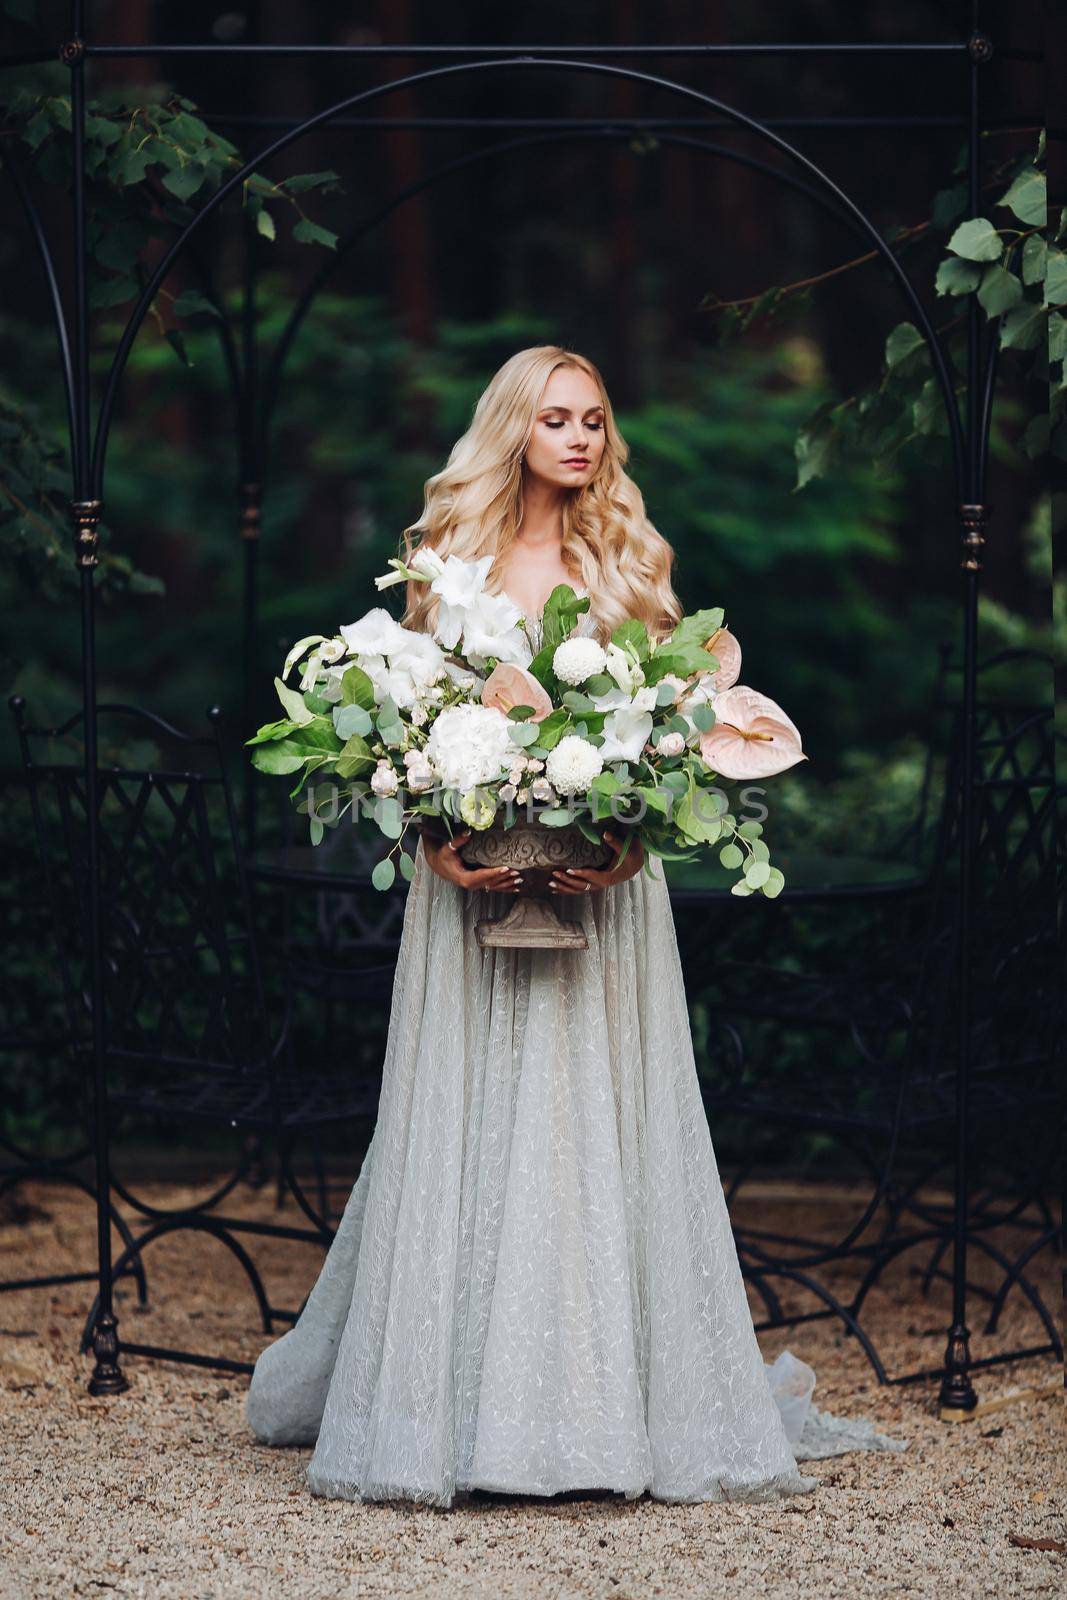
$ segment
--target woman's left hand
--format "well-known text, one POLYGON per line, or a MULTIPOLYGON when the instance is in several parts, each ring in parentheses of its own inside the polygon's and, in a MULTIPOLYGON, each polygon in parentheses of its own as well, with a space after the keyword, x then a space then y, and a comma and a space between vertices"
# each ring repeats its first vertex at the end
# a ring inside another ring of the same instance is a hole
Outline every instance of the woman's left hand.
POLYGON ((615 860, 606 868, 568 868, 555 870, 549 884, 549 891, 579 894, 605 888, 628 879, 640 871, 644 860, 643 846, 639 837, 632 836, 625 860, 620 863, 618 858, 625 842, 611 830, 605 830, 603 837, 614 853, 615 860))

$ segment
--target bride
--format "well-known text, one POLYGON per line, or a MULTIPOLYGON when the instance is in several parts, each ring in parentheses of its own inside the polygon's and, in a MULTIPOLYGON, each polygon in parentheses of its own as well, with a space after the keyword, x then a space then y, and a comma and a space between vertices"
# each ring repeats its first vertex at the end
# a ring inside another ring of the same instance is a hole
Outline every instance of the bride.
MULTIPOLYGON (((402 1497, 448 1507, 474 1489, 530 1495, 594 1488, 670 1501, 761 1500, 812 1490, 819 1480, 802 1475, 754 1331, 696 1072, 673 918, 661 864, 645 872, 639 846, 607 868, 559 871, 553 886, 588 935, 587 950, 479 948, 474 924, 500 913, 518 886, 509 868, 466 868, 457 850, 464 833, 448 844, 420 838, 399 947, 376 1129, 322 1269, 297 1323, 259 1355, 246 1400, 247 1423, 262 1443, 315 1445, 305 1476, 313 1494, 367 1500, 402 1497)), ((669 581, 674 552, 649 521, 598 369, 560 346, 520 350, 493 377, 443 471, 428 480, 423 515, 404 535, 469 560, 493 554, 489 588, 522 610, 532 657, 544 599, 563 581, 591 597, 579 624, 603 642, 625 617, 641 618, 655 643, 683 613, 669 581)), ((411 582, 405 626, 431 628, 437 597, 411 582)))

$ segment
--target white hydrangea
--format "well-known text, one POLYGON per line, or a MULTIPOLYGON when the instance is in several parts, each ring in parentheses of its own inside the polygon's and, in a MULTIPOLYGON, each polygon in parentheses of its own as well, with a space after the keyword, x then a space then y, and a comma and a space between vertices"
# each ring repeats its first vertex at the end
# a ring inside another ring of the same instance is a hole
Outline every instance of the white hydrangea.
POLYGON ((425 749, 426 756, 445 786, 465 791, 493 781, 512 765, 515 749, 510 737, 510 721, 498 708, 472 703, 449 707, 440 712, 433 724, 425 749))
POLYGON ((546 761, 546 775, 557 792, 564 795, 586 792, 603 769, 603 760, 599 749, 578 735, 566 735, 550 752, 546 761))
POLYGON ((566 639, 557 646, 552 659, 552 670, 559 680, 573 686, 581 685, 590 677, 604 670, 607 660, 606 653, 598 642, 592 638, 578 636, 566 639))

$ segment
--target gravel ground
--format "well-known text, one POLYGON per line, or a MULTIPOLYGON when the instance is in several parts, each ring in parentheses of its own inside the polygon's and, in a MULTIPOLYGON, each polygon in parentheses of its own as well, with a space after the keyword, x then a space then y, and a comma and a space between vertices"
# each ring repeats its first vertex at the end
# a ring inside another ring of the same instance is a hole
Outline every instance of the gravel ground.
MULTIPOLYGON (((301 1485, 308 1449, 273 1450, 254 1441, 242 1417, 246 1377, 129 1357, 130 1391, 96 1401, 84 1389, 91 1366, 75 1352, 92 1287, 78 1283, 0 1296, 0 1595, 25 1600, 105 1594, 154 1600, 330 1600, 382 1596, 602 1597, 901 1596, 1000 1597, 1065 1593, 1063 1403, 1061 1395, 1021 1402, 964 1426, 939 1423, 934 1386, 880 1387, 855 1343, 824 1322, 759 1334, 768 1361, 786 1346, 815 1366, 820 1408, 874 1418, 880 1428, 910 1442, 902 1454, 860 1453, 804 1466, 821 1480, 814 1493, 770 1506, 711 1504, 684 1507, 582 1494, 550 1500, 481 1496, 449 1512, 402 1503, 364 1505, 314 1498, 301 1485), (1044 1549, 1014 1543, 1019 1538, 1053 1543, 1044 1549)), ((117 1302, 121 1331, 132 1340, 212 1350, 251 1360, 262 1346, 250 1294, 228 1250, 187 1233, 154 1245, 148 1253, 151 1309, 139 1313, 127 1280, 117 1302)), ((94 1220, 87 1202, 60 1186, 34 1184, 21 1187, 0 1230, 0 1277, 75 1270, 93 1257, 94 1220)), ((893 1371, 913 1370, 940 1359, 948 1316, 947 1290, 938 1283, 923 1300, 905 1259, 870 1299, 871 1326, 893 1371)), ((318 1271, 322 1250, 292 1242, 257 1241, 255 1253, 275 1304, 297 1307, 318 1271)), ((793 1193, 772 1186, 735 1207, 758 1206, 762 1226, 821 1217, 839 1220, 844 1197, 813 1188, 793 1193)), ((971 1314, 976 1356, 1039 1340, 1034 1317, 1017 1294, 995 1339, 982 1338, 977 1308, 971 1314)), ((981 1400, 1058 1376, 1049 1357, 977 1375, 981 1400)), ((271 1191, 246 1191, 231 1199, 230 1214, 271 1217, 271 1191)), ((1048 1251, 1038 1270, 1047 1302, 1056 1305, 1057 1262, 1048 1251)), ((150 1193, 161 1206, 199 1197, 199 1192, 169 1184, 150 1193)))

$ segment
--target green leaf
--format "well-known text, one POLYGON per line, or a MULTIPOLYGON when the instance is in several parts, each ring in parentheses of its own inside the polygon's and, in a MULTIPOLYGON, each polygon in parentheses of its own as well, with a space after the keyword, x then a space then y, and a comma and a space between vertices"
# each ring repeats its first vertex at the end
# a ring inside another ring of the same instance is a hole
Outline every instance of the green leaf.
POLYGON ((393 840, 401 838, 404 827, 404 819, 403 804, 394 796, 382 796, 377 798, 372 811, 374 821, 382 833, 393 840))
POLYGON ((761 888, 769 879, 771 868, 766 861, 751 859, 748 863, 745 870, 745 880, 749 886, 755 889, 761 888))
POLYGON ((691 718, 696 727, 702 732, 708 731, 714 726, 717 719, 713 708, 708 702, 694 706, 690 713, 691 718))
POLYGON ((719 860, 722 866, 727 869, 733 869, 741 865, 743 858, 743 852, 739 847, 732 843, 725 846, 719 853, 719 860))
POLYGON ((256 216, 256 228, 259 234, 273 242, 276 237, 276 229, 272 215, 265 207, 261 207, 256 216))
POLYGON ((354 732, 348 736, 344 745, 337 757, 335 765, 338 776, 347 779, 361 775, 375 765, 375 760, 366 741, 361 734, 354 732))
POLYGON ((650 652, 650 643, 645 625, 640 619, 627 619, 615 629, 610 640, 620 648, 625 648, 628 644, 634 647, 639 661, 644 662, 648 659, 650 652))
POLYGON ((941 261, 936 277, 935 285, 938 295, 960 295, 973 291, 981 280, 981 269, 977 264, 964 260, 957 256, 950 256, 941 261))
POLYGON ((1022 277, 1024 284, 1029 285, 1043 280, 1045 276, 1048 247, 1044 238, 1035 234, 1025 240, 1022 252, 1022 277))
POLYGON ((547 808, 544 810, 536 813, 537 820, 540 824, 550 827, 560 827, 568 825, 576 819, 573 812, 567 809, 559 808, 547 808))
POLYGON ((890 370, 901 367, 908 358, 916 356, 920 351, 925 352, 925 343, 919 329, 909 322, 904 322, 897 325, 887 337, 885 349, 885 363, 890 370))
POLYGON ((571 585, 564 583, 554 587, 545 604, 541 620, 541 642, 554 654, 555 647, 571 634, 577 621, 578 616, 589 609, 591 601, 588 596, 578 596, 571 585))
POLYGON ((367 735, 373 729, 373 721, 368 710, 357 704, 347 704, 333 708, 332 714, 335 730, 341 739, 348 739, 352 734, 367 735))
POLYGON ((398 856, 400 872, 404 879, 410 882, 413 879, 415 871, 415 862, 413 857, 405 851, 401 851, 398 856))
POLYGON ((284 684, 280 678, 276 676, 273 681, 282 705, 287 714, 295 723, 303 725, 311 722, 315 715, 306 705, 302 694, 284 684))
POLYGON ((387 856, 377 862, 374 867, 371 874, 371 883, 376 890, 385 891, 392 887, 396 876, 396 869, 393 860, 387 856))
POLYGON ((293 238, 299 242, 314 243, 322 244, 332 249, 336 248, 338 235, 316 224, 307 218, 302 218, 295 226, 292 231, 293 238))
POLYGON ((1059 306, 1067 304, 1067 254, 1054 247, 1048 249, 1045 279, 1045 289, 1044 302, 1046 306, 1059 306))
POLYGON ((1014 307, 1022 299, 1023 287, 1020 279, 996 262, 985 269, 978 292, 978 299, 989 317, 998 316, 1014 307))
POLYGON ((527 722, 512 725, 508 730, 510 738, 514 744, 524 747, 533 744, 539 737, 539 725, 527 722))
POLYGON ((569 710, 579 714, 593 712, 597 709, 592 699, 576 690, 571 689, 565 692, 562 697, 563 703, 569 710))
POLYGON ((341 691, 340 705, 357 705, 369 711, 375 706, 375 695, 372 681, 363 669, 354 662, 344 670, 340 679, 341 691))
POLYGON ((192 289, 184 291, 175 297, 172 307, 175 314, 181 317, 198 314, 207 314, 217 318, 221 315, 218 307, 202 293, 192 289))
POLYGON ((534 709, 531 705, 515 705, 508 711, 507 716, 509 720, 518 721, 523 721, 528 719, 533 715, 534 709))
POLYGON ((173 168, 162 175, 162 185, 179 200, 187 201, 202 188, 207 177, 207 171, 199 162, 190 162, 183 167, 173 168))
MULTIPOLYGON (((680 802, 674 814, 675 826, 693 843, 713 844, 717 842, 722 832, 721 818, 710 816, 701 791, 697 790, 692 794, 687 794, 680 802), (700 796, 699 807, 694 803, 696 796, 700 796)), ((725 847, 736 850, 736 846, 725 847)))
POLYGON ((779 869, 772 867, 769 872, 768 876, 762 887, 763 894, 768 898, 775 898, 780 894, 785 882, 784 875, 779 869))
POLYGON ((1067 354, 1067 317, 1059 313, 1053 313, 1048 319, 1048 358, 1050 362, 1055 363, 1063 360, 1067 354))
POLYGON ((298 725, 286 717, 262 726, 253 737, 243 742, 247 747, 260 743, 274 741, 287 737, 290 733, 297 729, 298 725))
POLYGON ((304 767, 306 759, 306 753, 292 745, 287 740, 263 744, 254 749, 251 758, 254 769, 271 775, 290 774, 304 767))
POLYGON ((1026 225, 1044 227, 1047 220, 1047 200, 1045 175, 1034 168, 1029 168, 1018 175, 1007 191, 997 204, 1012 210, 1016 217, 1026 225))
POLYGON ((1000 342, 1002 347, 1023 350, 1034 349, 1044 337, 1046 319, 1043 307, 1035 302, 1025 299, 1006 314, 1000 326, 1000 342))
POLYGON ((546 750, 553 749, 570 725, 570 714, 564 707, 555 710, 535 726, 538 745, 546 750))
POLYGON ((339 174, 331 170, 314 173, 293 175, 280 180, 278 187, 285 189, 291 194, 305 192, 311 189, 340 183, 339 174))
POLYGON ((959 256, 969 261, 990 261, 999 259, 1003 252, 1003 241, 991 222, 985 218, 980 217, 967 220, 957 227, 948 242, 947 248, 959 256))

